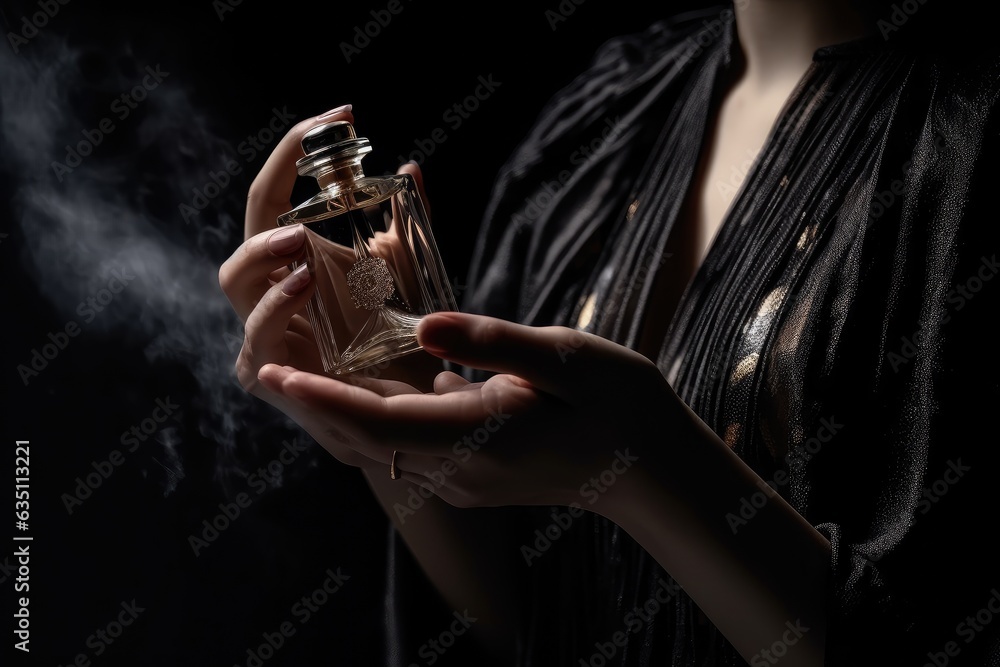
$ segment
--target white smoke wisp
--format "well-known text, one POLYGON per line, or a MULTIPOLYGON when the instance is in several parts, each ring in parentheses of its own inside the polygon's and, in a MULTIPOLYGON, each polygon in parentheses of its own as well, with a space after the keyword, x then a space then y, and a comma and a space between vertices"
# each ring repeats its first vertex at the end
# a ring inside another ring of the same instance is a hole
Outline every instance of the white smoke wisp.
MULTIPOLYGON (((221 139, 209 113, 200 108, 181 76, 160 63, 141 61, 128 47, 103 45, 89 51, 68 45, 56 35, 40 35, 18 54, 0 48, 0 143, 8 179, 13 179, 12 223, 27 240, 21 249, 6 248, 8 262, 13 256, 42 293, 68 319, 78 319, 77 305, 106 286, 114 271, 135 276, 85 332, 85 337, 122 337, 145 342, 149 362, 181 362, 198 382, 199 392, 183 401, 197 414, 201 435, 217 443, 217 475, 224 480, 236 462, 237 444, 248 420, 261 423, 261 416, 286 426, 289 422, 250 397, 236 383, 232 367, 243 334, 240 323, 218 285, 218 265, 241 242, 246 183, 235 179, 193 220, 185 221, 179 210, 232 155, 233 147, 221 139), (101 140, 68 173, 52 163, 69 164, 66 146, 76 147, 88 137, 101 140), (114 102, 144 82, 155 82, 150 72, 160 72, 158 82, 133 109, 114 102), (100 128, 105 118, 115 127, 108 133, 100 128)), ((148 441, 163 449, 155 459, 173 467, 166 493, 184 476, 175 433, 148 441)))

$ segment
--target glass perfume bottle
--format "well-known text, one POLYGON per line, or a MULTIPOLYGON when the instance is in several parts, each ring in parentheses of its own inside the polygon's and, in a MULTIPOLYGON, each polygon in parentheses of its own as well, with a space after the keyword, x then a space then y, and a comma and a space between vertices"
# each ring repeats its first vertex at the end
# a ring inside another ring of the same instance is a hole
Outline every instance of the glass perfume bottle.
POLYGON ((325 370, 332 375, 353 372, 421 349, 414 331, 422 316, 437 311, 458 309, 413 177, 407 174, 368 178, 362 171, 361 160, 372 148, 367 138, 358 137, 349 121, 337 121, 314 127, 301 139, 305 156, 296 163, 299 175, 315 177, 321 189, 317 195, 277 218, 279 226, 302 224, 306 232, 305 257, 292 265, 293 270, 302 261, 307 262, 316 288, 306 307, 325 370))

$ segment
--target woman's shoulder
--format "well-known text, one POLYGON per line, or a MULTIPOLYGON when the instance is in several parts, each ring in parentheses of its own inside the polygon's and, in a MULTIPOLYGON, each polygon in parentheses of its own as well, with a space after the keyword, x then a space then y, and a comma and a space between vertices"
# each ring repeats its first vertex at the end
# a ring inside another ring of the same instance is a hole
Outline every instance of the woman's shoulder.
POLYGON ((546 102, 538 111, 528 131, 501 171, 500 180, 521 178, 533 167, 551 158, 551 154, 568 144, 577 145, 580 137, 589 137, 602 131, 610 119, 636 115, 653 100, 668 100, 681 93, 683 81, 694 68, 689 66, 701 57, 720 48, 725 48, 732 30, 733 16, 732 5, 720 5, 711 8, 677 14, 655 21, 642 30, 617 35, 607 39, 563 86, 554 86, 546 102))
POLYGON ((642 30, 611 37, 598 48, 593 59, 593 66, 608 62, 618 64, 641 64, 675 51, 679 46, 691 49, 704 48, 728 30, 734 19, 733 8, 728 3, 703 9, 674 14, 654 22, 642 30))
POLYGON ((734 18, 731 4, 723 4, 704 9, 675 14, 653 22, 643 29, 611 36, 597 48, 589 62, 583 65, 575 78, 560 91, 554 91, 556 99, 570 90, 582 88, 595 78, 600 78, 611 70, 622 79, 618 82, 624 87, 634 80, 648 78, 650 69, 659 69, 665 58, 681 66, 696 54, 702 52, 729 31, 734 18))

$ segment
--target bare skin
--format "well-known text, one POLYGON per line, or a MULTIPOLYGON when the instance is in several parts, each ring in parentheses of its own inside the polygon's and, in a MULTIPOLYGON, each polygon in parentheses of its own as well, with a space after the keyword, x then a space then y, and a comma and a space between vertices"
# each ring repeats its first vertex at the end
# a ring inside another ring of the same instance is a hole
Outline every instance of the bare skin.
POLYGON ((754 0, 735 4, 739 50, 736 55, 733 77, 728 81, 716 114, 709 122, 699 163, 690 185, 688 195, 666 249, 670 257, 656 286, 655 300, 660 306, 648 315, 639 350, 648 355, 656 355, 683 292, 706 256, 726 216, 787 101, 811 64, 813 53, 822 46, 841 42, 862 35, 865 27, 847 2, 814 0, 754 0))
MULTIPOLYGON (((828 542, 779 497, 773 497, 755 516, 752 529, 733 536, 724 516, 759 489, 763 481, 678 399, 654 365, 643 355, 600 338, 561 327, 527 327, 480 316, 450 313, 425 317, 418 330, 419 340, 432 355, 498 374, 485 383, 470 384, 452 373, 429 375, 425 364, 398 364, 383 378, 346 383, 320 375, 303 308, 312 288, 307 275, 288 276, 284 266, 301 252, 301 246, 275 252, 274 217, 288 209, 300 136, 314 125, 333 119, 353 119, 349 110, 301 122, 281 141, 255 181, 248 200, 246 242, 220 269, 220 283, 246 324, 246 340, 236 367, 245 388, 293 417, 339 460, 363 468, 375 493, 446 602, 483 619, 473 627, 499 664, 507 663, 522 599, 513 573, 519 545, 505 541, 496 510, 480 509, 512 505, 566 505, 579 500, 580 484, 609 467, 626 448, 634 459, 628 472, 590 508, 626 529, 681 585, 747 660, 785 635, 789 622, 810 628, 781 660, 788 666, 823 664, 828 542), (470 457, 458 456, 454 444, 499 416, 508 415, 480 450, 470 457), (436 492, 415 515, 401 518, 395 508, 420 483, 431 485, 436 492), (394 450, 405 482, 389 483, 387 470, 394 450), (431 474, 451 470, 440 485, 431 474), (650 443, 648 433, 663 433, 662 440, 650 443), (431 393, 415 389, 433 383, 431 393)), ((809 65, 814 49, 858 36, 859 22, 845 19, 839 3, 795 0, 761 0, 737 5, 738 36, 747 63, 724 99, 703 155, 703 166, 692 188, 682 231, 696 260, 675 278, 684 285, 701 261, 730 204, 713 185, 730 176, 730 165, 759 150, 785 101, 809 65)))

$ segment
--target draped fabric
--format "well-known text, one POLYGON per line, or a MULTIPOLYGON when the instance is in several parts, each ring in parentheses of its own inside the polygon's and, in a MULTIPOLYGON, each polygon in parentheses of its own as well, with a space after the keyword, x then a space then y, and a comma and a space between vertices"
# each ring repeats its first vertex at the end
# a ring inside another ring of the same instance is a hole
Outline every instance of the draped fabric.
MULTIPOLYGON (((875 36, 820 49, 750 168, 703 263, 687 287, 654 360, 681 399, 831 542, 827 665, 870 665, 977 664, 1000 664, 1000 559, 992 545, 998 508, 996 411, 1000 392, 995 318, 1000 287, 995 201, 1000 60, 989 47, 970 57, 950 57, 939 44, 875 36)), ((498 177, 475 253, 464 309, 529 324, 574 326, 634 348, 655 303, 657 274, 671 258, 663 251, 690 184, 736 39, 731 8, 680 16, 606 44, 587 70, 551 100, 498 177)), ((527 568, 533 592, 522 666, 746 664, 683 591, 674 591, 653 616, 634 613, 671 583, 666 572, 616 525, 588 513, 527 568), (623 648, 610 641, 618 630, 628 637, 623 648)), ((548 509, 528 512, 539 527, 551 523, 548 509)), ((737 530, 749 530, 736 507, 729 519, 737 530)), ((672 446, 666 433, 649 435, 672 446)))

